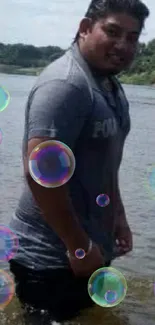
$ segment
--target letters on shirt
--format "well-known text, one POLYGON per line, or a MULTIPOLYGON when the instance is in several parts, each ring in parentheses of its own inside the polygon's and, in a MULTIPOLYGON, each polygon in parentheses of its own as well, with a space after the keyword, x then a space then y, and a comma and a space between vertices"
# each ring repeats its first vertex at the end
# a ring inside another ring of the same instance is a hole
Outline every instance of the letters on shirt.
POLYGON ((97 121, 94 123, 93 138, 96 138, 102 135, 105 138, 115 135, 117 132, 117 123, 115 118, 113 117, 111 118, 105 119, 102 121, 97 121))

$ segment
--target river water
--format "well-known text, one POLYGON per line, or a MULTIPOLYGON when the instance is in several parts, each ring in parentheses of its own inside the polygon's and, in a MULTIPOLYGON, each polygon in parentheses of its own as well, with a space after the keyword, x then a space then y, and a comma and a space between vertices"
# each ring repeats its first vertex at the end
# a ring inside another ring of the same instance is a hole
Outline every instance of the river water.
MULTIPOLYGON (((118 269, 125 275, 128 285, 128 290, 126 298, 120 305, 113 308, 102 309, 101 307, 96 306, 92 309, 86 311, 71 324, 92 325, 99 325, 103 324, 108 325, 155 325, 155 296, 154 292, 155 272, 155 196, 151 196, 143 184, 147 181, 147 169, 155 164, 155 88, 151 87, 126 85, 124 87, 130 103, 131 122, 132 128, 126 142, 124 153, 123 161, 120 172, 120 186, 129 222, 133 232, 134 246, 133 252, 126 257, 122 257, 115 261, 112 266, 118 269)), ((0 112, 0 128, 3 134, 3 138, 0 148, 0 222, 7 225, 15 208, 22 189, 22 181, 23 173, 21 157, 21 144, 23 133, 25 103, 29 92, 37 77, 0 74, 0 84, 8 89, 11 96, 11 100, 9 106, 2 112, 0 112)), ((36 321, 33 317, 29 316, 27 320, 23 317, 23 313, 16 296, 5 310, 0 313, 0 325, 38 325, 46 323, 41 317, 36 321)), ((7 269, 8 265, 0 265, 0 267, 7 269)))

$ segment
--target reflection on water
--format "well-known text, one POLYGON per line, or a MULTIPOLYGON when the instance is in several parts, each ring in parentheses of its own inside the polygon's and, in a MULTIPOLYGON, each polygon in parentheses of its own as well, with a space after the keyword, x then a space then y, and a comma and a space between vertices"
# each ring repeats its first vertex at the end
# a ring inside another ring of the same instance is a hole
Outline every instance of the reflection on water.
MULTIPOLYGON (((80 316, 73 321, 63 323, 63 324, 74 325, 104 325, 102 324, 111 325, 137 325, 142 324, 153 325, 155 320, 155 311, 154 313, 155 297, 153 291, 153 280, 147 278, 127 277, 128 285, 128 292, 126 297, 123 303, 118 306, 111 308, 102 308, 96 305, 93 308, 83 311, 80 316), (143 318, 143 323, 138 321, 143 318)), ((1 325, 41 325, 50 325, 51 321, 46 313, 33 312, 25 315, 16 297, 14 299, 6 309, 3 313, 0 312, 1 325)))
MULTIPOLYGON (((144 186, 147 176, 147 169, 155 164, 155 88, 151 87, 135 86, 125 86, 126 93, 130 103, 131 121, 132 129, 126 143, 124 153, 123 161, 120 172, 120 181, 121 191, 127 214, 130 225, 133 232, 134 248, 132 253, 115 261, 112 266, 120 271, 125 275, 128 286, 128 291, 125 300, 118 306, 111 308, 102 308, 96 305, 93 309, 85 310, 77 319, 67 324, 82 325, 155 325, 155 297, 154 293, 155 273, 155 261, 154 257, 155 249, 155 237, 154 233, 155 225, 155 202, 146 191, 144 186)), ((0 82, 9 92, 11 96, 11 100, 9 105, 4 111, 0 113, 0 128, 3 133, 3 140, 0 146, 0 168, 1 184, 0 207, 0 222, 7 225, 15 208, 22 189, 22 182, 23 174, 21 158, 21 143, 23 134, 24 114, 24 106, 29 92, 35 81, 35 77, 17 76, 0 74, 0 82)), ((37 313, 25 314, 16 296, 3 312, 0 312, 0 325, 48 325, 52 322, 46 314, 38 315, 37 313)), ((7 265, 1 264, 0 267, 7 269, 7 265)))

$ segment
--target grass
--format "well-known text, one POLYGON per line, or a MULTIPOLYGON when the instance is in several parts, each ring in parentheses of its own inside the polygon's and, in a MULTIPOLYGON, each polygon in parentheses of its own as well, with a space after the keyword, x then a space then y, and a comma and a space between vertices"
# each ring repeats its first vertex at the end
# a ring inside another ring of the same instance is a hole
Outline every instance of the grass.
POLYGON ((44 68, 45 67, 37 67, 39 68, 34 67, 24 68, 20 66, 8 65, 2 65, 1 63, 0 68, 0 72, 2 73, 13 74, 28 75, 32 75, 36 76, 39 75, 44 68))

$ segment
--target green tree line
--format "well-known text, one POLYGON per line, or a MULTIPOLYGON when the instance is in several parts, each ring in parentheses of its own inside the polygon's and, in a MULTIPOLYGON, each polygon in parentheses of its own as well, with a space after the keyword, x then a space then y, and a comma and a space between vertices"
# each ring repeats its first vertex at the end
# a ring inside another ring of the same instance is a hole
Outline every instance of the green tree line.
MULTIPOLYGON (((0 43, 0 66, 6 66, 24 68, 31 68, 35 71, 35 68, 43 68, 50 63, 62 56, 65 52, 65 50, 57 46, 51 46, 37 47, 32 45, 18 44, 6 44, 0 43)), ((122 81, 126 83, 143 84, 155 84, 155 38, 146 44, 144 43, 139 43, 137 53, 134 61, 130 68, 126 71, 123 71, 119 76, 122 81)))
POLYGON ((60 47, 54 46, 40 47, 36 47, 32 45, 16 44, 11 45, 9 44, 6 45, 2 43, 0 43, 0 64, 9 65, 20 66, 25 68, 34 67, 42 67, 58 58, 65 53, 65 50, 61 49, 60 47))
POLYGON ((120 79, 126 83, 139 84, 155 84, 155 39, 154 39, 147 43, 147 44, 143 43, 139 43, 137 53, 135 58, 131 66, 128 70, 121 73, 120 75, 120 79))

